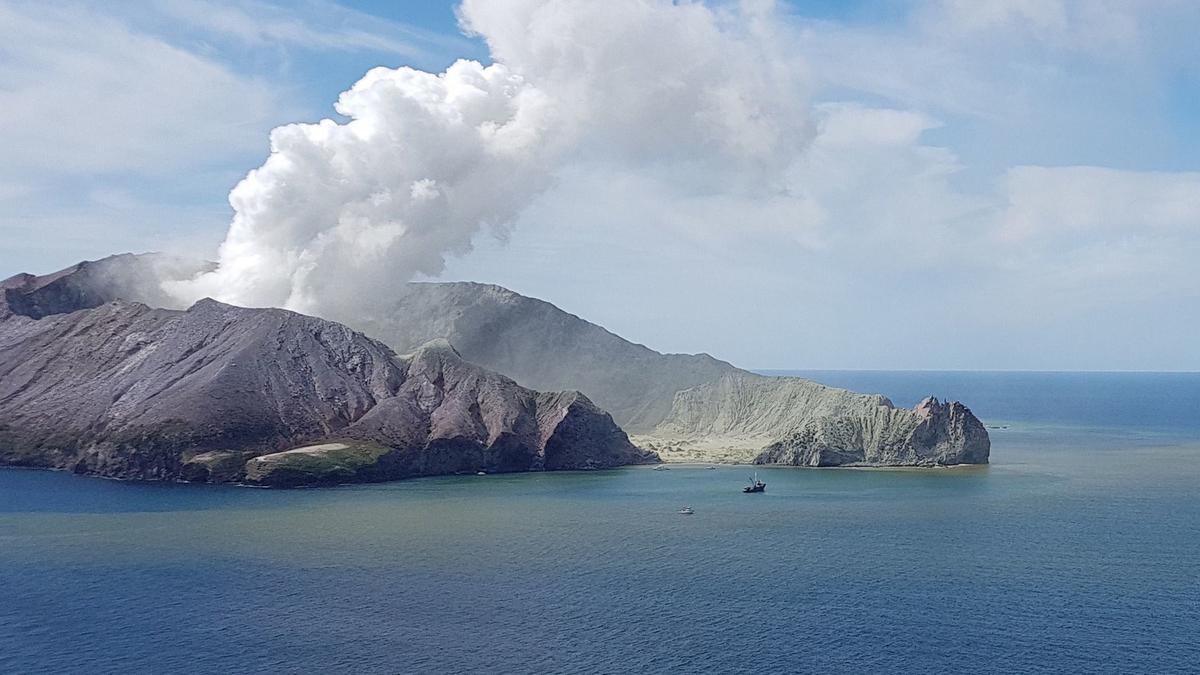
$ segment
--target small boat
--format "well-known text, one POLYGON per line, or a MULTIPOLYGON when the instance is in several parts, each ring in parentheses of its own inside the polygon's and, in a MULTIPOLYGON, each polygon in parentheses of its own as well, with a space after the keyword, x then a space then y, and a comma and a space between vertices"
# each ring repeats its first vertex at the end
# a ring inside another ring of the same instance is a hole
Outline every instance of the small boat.
POLYGON ((692 515, 696 512, 690 507, 685 506, 678 511, 679 514, 686 515, 692 515))
POLYGON ((663 466, 664 465, 660 465, 655 467, 653 470, 656 471, 663 471, 670 470, 669 467, 663 466))
POLYGON ((750 485, 743 487, 743 493, 758 493, 765 492, 766 483, 757 478, 757 474, 756 472, 750 481, 750 485))

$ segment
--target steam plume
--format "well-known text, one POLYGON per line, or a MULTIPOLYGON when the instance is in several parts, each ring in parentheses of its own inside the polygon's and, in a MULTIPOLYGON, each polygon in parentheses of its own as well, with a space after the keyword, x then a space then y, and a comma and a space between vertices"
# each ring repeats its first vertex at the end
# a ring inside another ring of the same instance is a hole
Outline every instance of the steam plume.
POLYGON ((486 40, 494 61, 490 66, 462 59, 438 75, 409 68, 374 68, 340 97, 334 109, 350 121, 284 125, 271 132, 271 156, 229 195, 235 215, 220 252, 218 270, 171 289, 185 301, 207 296, 240 305, 277 306, 334 318, 369 307, 374 289, 441 272, 446 255, 466 253, 481 227, 506 228, 567 166, 582 162, 607 164, 620 171, 654 170, 706 190, 743 190, 766 187, 793 162, 809 138, 802 70, 779 44, 773 5, 747 2, 734 9, 715 10, 699 3, 639 0, 466 0, 458 10, 462 27, 486 40))

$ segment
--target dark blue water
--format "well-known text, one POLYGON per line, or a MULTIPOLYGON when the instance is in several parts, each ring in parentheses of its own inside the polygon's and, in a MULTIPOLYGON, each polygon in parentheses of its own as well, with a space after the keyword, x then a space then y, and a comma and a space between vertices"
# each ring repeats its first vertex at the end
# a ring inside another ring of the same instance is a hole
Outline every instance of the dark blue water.
POLYGON ((40 472, 0 470, 0 672, 652 672, 996 672, 1195 672, 1200 658, 1200 377, 1181 375, 856 373, 818 373, 823 382, 884 393, 906 406, 930 392, 966 400, 995 429, 992 467, 923 471, 765 469, 766 495, 741 495, 745 468, 648 470, 432 479, 324 490, 276 491, 204 486, 128 484, 40 472), (685 503, 697 509, 693 517, 674 513, 685 503))

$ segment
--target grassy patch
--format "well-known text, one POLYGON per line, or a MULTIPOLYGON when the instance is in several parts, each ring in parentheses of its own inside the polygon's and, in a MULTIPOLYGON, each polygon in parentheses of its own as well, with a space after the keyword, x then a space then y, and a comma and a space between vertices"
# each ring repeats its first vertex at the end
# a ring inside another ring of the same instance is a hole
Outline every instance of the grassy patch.
POLYGON ((374 465, 390 448, 378 444, 355 441, 340 441, 303 447, 253 458, 246 463, 246 479, 251 482, 257 482, 266 484, 295 485, 339 482, 352 479, 360 469, 374 465))

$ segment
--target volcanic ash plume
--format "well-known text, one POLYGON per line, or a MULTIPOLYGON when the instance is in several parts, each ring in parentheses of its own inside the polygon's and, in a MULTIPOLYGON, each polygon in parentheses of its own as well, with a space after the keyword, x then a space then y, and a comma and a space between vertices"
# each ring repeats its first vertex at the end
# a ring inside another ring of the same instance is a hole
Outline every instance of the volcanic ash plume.
POLYGON ((792 162, 809 137, 801 71, 776 44, 774 9, 761 3, 718 12, 701 4, 648 0, 467 0, 459 10, 464 29, 485 39, 496 62, 489 66, 462 59, 438 75, 409 68, 374 68, 338 99, 335 109, 350 121, 284 125, 271 132, 271 156, 236 186, 229 199, 236 213, 220 252, 218 270, 170 289, 184 301, 206 296, 246 306, 279 306, 335 319, 369 306, 376 289, 442 271, 445 255, 465 253, 481 227, 505 228, 551 183, 557 171, 576 162, 602 164, 617 172, 654 171, 706 186, 761 185, 792 162))

